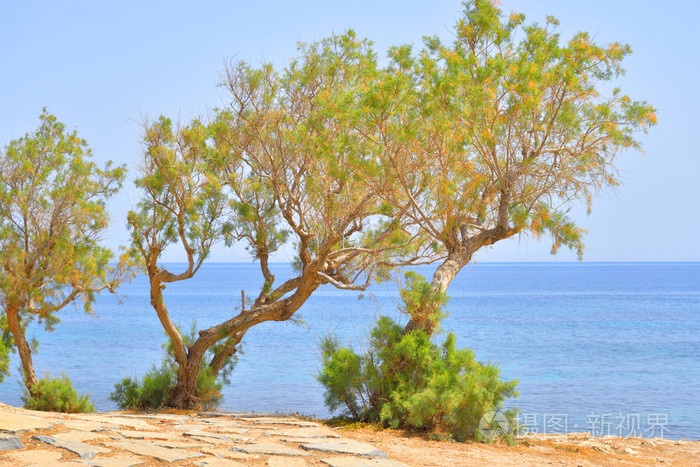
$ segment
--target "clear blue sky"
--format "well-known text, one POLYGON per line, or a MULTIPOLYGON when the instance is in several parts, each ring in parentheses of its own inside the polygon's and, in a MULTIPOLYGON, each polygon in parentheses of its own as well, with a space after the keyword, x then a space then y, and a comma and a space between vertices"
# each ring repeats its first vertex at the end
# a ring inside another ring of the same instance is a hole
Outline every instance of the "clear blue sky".
MULTIPOLYGON (((216 83, 226 58, 273 62, 280 65, 295 54, 295 43, 312 41, 349 28, 375 41, 378 52, 398 42, 419 44, 422 36, 437 34, 447 39, 463 7, 459 1, 276 1, 272 2, 228 1, 138 1, 101 2, 87 1, 5 1, 0 10, 0 145, 35 129, 42 107, 46 107, 70 128, 76 128, 92 147, 96 158, 134 165, 139 158, 140 117, 163 114, 184 120, 222 103, 216 83)), ((586 261, 700 261, 700 150, 695 138, 700 128, 696 114, 700 108, 700 94, 698 90, 700 30, 696 20, 700 7, 693 1, 588 0, 584 1, 504 0, 502 10, 524 12, 528 21, 542 21, 548 13, 560 19, 564 38, 581 29, 593 33, 599 42, 628 42, 635 52, 626 62, 627 75, 618 83, 634 99, 645 99, 657 108, 659 125, 642 138, 646 154, 623 154, 619 164, 625 180, 618 192, 601 195, 595 202, 592 216, 586 216, 584 208, 573 210, 578 223, 588 229, 586 261)), ((480 261, 570 261, 576 257, 566 251, 552 258, 547 241, 515 240, 478 255, 480 261)), ((125 213, 137 197, 130 181, 121 195, 110 206, 113 221, 106 242, 113 247, 126 240, 125 213)), ((243 250, 222 250, 212 259, 220 261, 247 261, 243 250)), ((177 253, 170 260, 183 259, 177 253)))

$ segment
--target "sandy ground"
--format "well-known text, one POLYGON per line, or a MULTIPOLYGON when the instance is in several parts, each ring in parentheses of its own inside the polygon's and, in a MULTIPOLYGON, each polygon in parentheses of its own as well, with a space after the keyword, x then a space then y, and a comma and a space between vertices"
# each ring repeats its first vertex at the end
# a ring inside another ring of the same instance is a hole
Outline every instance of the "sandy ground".
POLYGON ((559 435, 532 435, 520 438, 516 447, 501 444, 461 443, 429 440, 427 436, 392 430, 378 430, 373 428, 339 429, 343 437, 368 442, 388 453, 392 458, 414 466, 540 466, 547 465, 600 466, 623 465, 628 466, 645 465, 700 466, 700 441, 678 441, 656 438, 652 439, 609 437, 593 437, 586 433, 559 435))

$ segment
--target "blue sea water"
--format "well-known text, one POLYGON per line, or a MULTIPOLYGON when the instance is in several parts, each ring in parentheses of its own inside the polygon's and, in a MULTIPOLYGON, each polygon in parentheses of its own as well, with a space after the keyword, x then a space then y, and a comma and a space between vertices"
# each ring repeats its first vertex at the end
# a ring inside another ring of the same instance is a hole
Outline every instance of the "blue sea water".
MULTIPOLYGON (((533 432, 573 432, 700 439, 700 263, 482 263, 465 268, 449 287, 449 316, 442 327, 457 334, 458 346, 474 348, 479 359, 499 363, 504 378, 517 380, 520 397, 509 404, 521 408, 520 421, 533 432)), ((253 327, 244 338, 244 352, 234 372, 232 384, 225 388, 223 409, 251 411, 294 411, 324 417, 330 415, 323 405, 323 389, 313 378, 318 368, 318 338, 331 331, 358 348, 379 313, 402 319, 396 308, 396 289, 377 284, 359 300, 356 292, 342 291, 326 286, 318 290, 299 312, 306 325, 272 322, 253 327)), ((112 296, 100 296, 93 317, 70 308, 58 314, 63 322, 50 334, 34 323, 28 331, 41 342, 34 361, 38 375, 68 373, 79 393, 89 393, 98 410, 105 411, 117 408, 108 398, 115 382, 126 376, 140 375, 161 359, 161 345, 165 338, 154 311, 150 307, 146 280, 142 276, 122 288, 122 304, 112 296)), ((252 298, 259 292, 261 278, 256 264, 208 264, 191 280, 168 285, 165 298, 174 321, 188 327, 195 318, 200 327, 215 324, 236 313, 242 288, 252 298)), ((16 369, 0 386, 0 402, 21 406, 21 390, 16 369)), ((275 264, 272 269, 279 282, 292 273, 289 264, 275 264)), ((418 271, 429 275, 433 269, 426 267, 418 271)), ((16 355, 11 368, 20 366, 16 355)))

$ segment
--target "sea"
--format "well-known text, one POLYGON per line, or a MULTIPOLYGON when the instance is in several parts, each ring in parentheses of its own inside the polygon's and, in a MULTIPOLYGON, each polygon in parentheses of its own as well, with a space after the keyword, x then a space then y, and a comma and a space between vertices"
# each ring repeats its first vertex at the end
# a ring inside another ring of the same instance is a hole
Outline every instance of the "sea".
MULTIPOLYGON (((532 433, 590 432, 595 435, 636 436, 696 440, 700 438, 700 263, 479 263, 466 266, 448 288, 448 314, 435 341, 442 342, 445 332, 456 333, 458 347, 472 348, 479 360, 498 364, 503 378, 518 381, 519 397, 506 403, 519 408, 518 421, 532 433)), ((395 282, 376 284, 363 293, 336 289, 329 285, 319 288, 297 314, 298 322, 268 322, 254 327, 248 332, 230 385, 224 388, 222 410, 297 413, 324 418, 332 415, 323 404, 323 387, 314 379, 319 369, 319 339, 334 332, 342 342, 362 350, 369 329, 380 314, 406 322, 399 305, 395 282)), ((35 322, 28 328, 28 336, 38 339, 39 347, 33 358, 38 376, 68 374, 79 393, 88 393, 99 412, 117 409, 109 397, 115 383, 128 376, 139 376, 161 361, 165 336, 149 300, 147 281, 142 275, 120 289, 120 296, 100 295, 92 316, 71 307, 58 313, 61 322, 51 334, 35 322)), ((214 325, 238 313, 243 289, 247 297, 257 297, 263 280, 256 263, 205 264, 193 279, 167 285, 165 300, 174 321, 188 329, 195 320, 199 328, 214 325)), ((0 386, 0 401, 9 405, 22 406, 18 356, 13 355, 12 373, 0 386)), ((278 283, 293 274, 289 263, 272 264, 278 283)), ((167 264, 173 272, 186 269, 184 264, 167 264)), ((416 271, 429 276, 435 268, 420 267, 416 271)))

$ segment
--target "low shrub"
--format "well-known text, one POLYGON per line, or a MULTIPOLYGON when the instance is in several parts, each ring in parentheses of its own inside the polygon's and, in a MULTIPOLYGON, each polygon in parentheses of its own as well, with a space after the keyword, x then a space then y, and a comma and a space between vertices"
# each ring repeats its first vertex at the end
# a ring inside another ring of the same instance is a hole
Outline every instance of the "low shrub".
MULTIPOLYGON (((326 336, 320 343, 322 368, 316 378, 325 388, 325 403, 331 411, 343 411, 355 420, 367 422, 379 421, 393 428, 415 429, 444 432, 460 442, 468 439, 489 441, 497 434, 510 442, 517 429, 515 422, 516 409, 505 410, 503 403, 507 398, 518 397, 515 389, 517 382, 500 380, 500 370, 494 365, 476 361, 473 352, 467 349, 456 349, 456 337, 450 332, 441 346, 436 345, 423 330, 405 332, 404 328, 391 319, 383 316, 379 318, 369 337, 368 350, 363 354, 359 354, 349 347, 342 347, 334 336, 326 336)), ((409 284, 411 291, 403 291, 402 296, 414 298, 424 284, 413 273, 409 284)), ((435 297, 444 303, 446 297, 435 297)), ((439 309, 436 314, 443 315, 439 309)))
POLYGON ((79 396, 68 377, 64 374, 61 378, 51 379, 47 373, 46 377, 41 379, 31 388, 31 392, 25 388, 22 398, 25 408, 32 410, 48 411, 70 413, 76 413, 95 412, 94 406, 89 399, 89 395, 79 396))
MULTIPOLYGON (((170 339, 163 345, 164 357, 159 368, 154 364, 151 369, 141 378, 133 378, 127 377, 115 384, 115 390, 110 394, 109 399, 117 403, 120 409, 153 410, 169 406, 170 394, 177 381, 178 366, 174 357, 174 350, 170 339)), ((199 402, 199 409, 205 410, 217 407, 223 399, 221 393, 224 384, 229 384, 229 376, 237 361, 237 355, 229 359, 217 378, 207 363, 211 358, 204 358, 197 380, 197 395, 199 402)), ((194 340, 197 332, 196 323, 193 323, 190 332, 182 335, 186 347, 194 340)))

